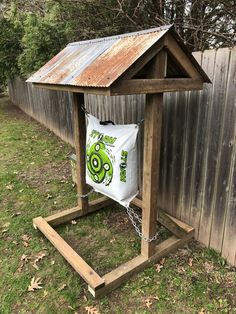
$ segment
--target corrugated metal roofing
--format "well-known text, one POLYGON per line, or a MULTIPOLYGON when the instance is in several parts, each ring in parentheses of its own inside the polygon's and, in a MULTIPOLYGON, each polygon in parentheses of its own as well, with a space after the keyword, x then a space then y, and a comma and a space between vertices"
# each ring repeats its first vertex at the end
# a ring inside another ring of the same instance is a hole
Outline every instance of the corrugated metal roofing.
POLYGON ((171 25, 161 27, 143 31, 115 36, 108 37, 86 41, 71 43, 28 79, 27 82, 46 84, 67 85, 86 87, 108 87, 119 77, 140 57, 168 31, 171 27, 171 25))
POLYGON ((26 81, 34 83, 81 87, 109 87, 137 60, 169 31, 171 32, 193 64, 203 78, 205 82, 210 82, 210 80, 181 40, 178 35, 173 29, 173 24, 142 31, 85 41, 70 43, 60 52, 33 75, 26 81))

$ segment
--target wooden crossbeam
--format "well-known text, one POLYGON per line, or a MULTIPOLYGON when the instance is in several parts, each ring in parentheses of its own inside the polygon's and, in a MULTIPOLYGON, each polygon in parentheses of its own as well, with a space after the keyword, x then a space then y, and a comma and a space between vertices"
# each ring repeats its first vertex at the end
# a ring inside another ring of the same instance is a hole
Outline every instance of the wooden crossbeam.
POLYGON ((174 217, 170 215, 163 210, 159 208, 158 209, 158 216, 157 218, 158 222, 159 222, 176 236, 180 238, 184 238, 186 235, 187 234, 192 234, 193 237, 194 228, 186 224, 174 217))
POLYGON ((82 208, 76 207, 62 211, 47 217, 44 219, 52 226, 56 226, 70 221, 77 218, 81 217, 85 215, 106 207, 114 203, 115 202, 111 199, 105 196, 104 196, 97 199, 90 202, 89 201, 89 206, 86 212, 86 213, 80 209, 82 208))
POLYGON ((66 242, 47 222, 46 220, 41 217, 36 217, 33 221, 34 226, 40 230, 52 244, 61 254, 74 269, 74 270, 80 274, 80 275, 95 291, 100 288, 105 284, 103 279, 79 256, 66 242))
POLYGON ((192 232, 184 236, 184 238, 180 239, 175 236, 173 236, 159 244, 155 247, 155 253, 151 257, 147 258, 142 255, 140 255, 128 262, 120 266, 114 270, 102 277, 105 281, 105 285, 95 291, 90 285, 88 288, 91 294, 95 297, 101 296, 105 294, 110 292, 119 286, 128 278, 132 275, 146 268, 151 266, 159 260, 164 256, 175 250, 191 240, 192 236, 192 232))
POLYGON ((145 94, 165 92, 183 91, 192 90, 201 90, 203 87, 203 79, 199 78, 161 78, 159 79, 131 79, 122 81, 118 84, 111 88, 111 95, 128 94, 141 94, 139 93, 145 94))

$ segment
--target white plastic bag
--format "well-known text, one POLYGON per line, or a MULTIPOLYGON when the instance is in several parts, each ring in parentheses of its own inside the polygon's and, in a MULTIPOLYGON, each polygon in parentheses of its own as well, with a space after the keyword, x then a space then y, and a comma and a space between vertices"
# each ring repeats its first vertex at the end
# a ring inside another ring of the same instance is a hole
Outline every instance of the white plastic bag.
POLYGON ((137 140, 137 136, 139 128, 137 124, 121 125, 115 125, 109 124, 105 125, 101 125, 99 120, 88 113, 87 117, 88 121, 87 127, 86 150, 86 183, 93 187, 95 191, 99 192, 113 199, 126 207, 128 206, 130 202, 138 193, 138 175, 137 140))

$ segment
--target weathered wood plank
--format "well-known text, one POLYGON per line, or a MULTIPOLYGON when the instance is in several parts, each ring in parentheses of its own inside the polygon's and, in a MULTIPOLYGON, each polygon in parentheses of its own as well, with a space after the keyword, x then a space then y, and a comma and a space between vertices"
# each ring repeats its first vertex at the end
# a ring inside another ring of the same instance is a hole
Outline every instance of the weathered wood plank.
MULTIPOLYGON (((144 156, 143 163, 143 175, 142 198, 142 232, 145 237, 151 238, 156 234, 157 230, 156 218, 157 216, 157 210, 158 194, 157 194, 159 182, 160 152, 161 136, 163 101, 163 93, 158 94, 147 94, 146 97, 145 118, 144 131, 144 147, 143 152, 144 156)), ((154 66, 150 73, 150 77, 157 78, 163 78, 166 70, 166 53, 162 50, 153 61, 154 66)), ((148 242, 142 239, 141 248, 141 254, 148 258, 153 255, 155 248, 155 241, 148 242)))
POLYGON ((221 131, 223 123, 224 109, 224 100, 226 91, 227 83, 227 77, 229 57, 229 50, 227 49, 216 50, 215 68, 216 66, 215 73, 213 84, 213 89, 218 92, 213 92, 212 103, 212 110, 209 123, 210 123, 210 130, 207 147, 207 153, 206 175, 205 173, 206 178, 204 196, 205 217, 203 218, 200 232, 204 238, 204 243, 210 243, 211 237, 213 213, 215 209, 215 191, 217 183, 218 174, 219 166, 219 160, 221 144, 221 131), (205 230, 201 229, 205 226, 205 230), (218 74, 220 71, 221 75, 218 74))
POLYGON ((203 82, 202 79, 182 78, 167 78, 163 79, 139 79, 125 80, 111 87, 111 95, 128 94, 137 94, 135 93, 142 94, 166 92, 180 91, 191 90, 201 90, 203 86, 203 82))
MULTIPOLYGON (((198 239, 199 233, 199 227, 201 218, 202 208, 203 190, 204 174, 205 164, 204 166, 206 146, 204 150, 204 145, 206 145, 208 122, 209 111, 212 103, 210 101, 211 94, 212 88, 212 84, 205 84, 203 91, 200 92, 199 99, 199 104, 197 129, 196 134, 195 159, 194 175, 192 180, 191 201, 191 205, 190 224, 194 225, 195 231, 195 238, 198 239)), ((212 81, 213 78, 214 70, 215 51, 213 50, 209 51, 209 50, 202 53, 202 58, 201 65, 208 75, 212 81)))
POLYGON ((86 176, 86 126, 85 113, 82 109, 84 105, 84 94, 80 94, 74 93, 73 96, 73 115, 72 113, 73 121, 73 129, 74 143, 76 154, 76 163, 77 183, 78 201, 78 205, 85 213, 88 209, 88 197, 80 197, 86 194, 88 190, 87 187, 85 178, 86 176))
POLYGON ((115 202, 111 199, 107 197, 104 196, 89 202, 89 205, 87 210, 85 213, 80 207, 76 207, 69 209, 64 210, 54 214, 45 218, 44 219, 52 226, 56 226, 62 224, 63 224, 77 218, 84 216, 85 214, 89 214, 102 208, 104 208, 114 203, 115 202))
POLYGON ((173 236, 156 246, 155 250, 155 254, 148 259, 141 255, 126 263, 102 277, 105 281, 105 286, 101 288, 96 291, 89 286, 89 290, 94 297, 98 297, 108 293, 120 286, 124 280, 128 278, 132 275, 146 268, 151 266, 163 257, 182 246, 184 244, 190 241, 193 235, 189 234, 182 239, 176 238, 178 237, 173 236))
POLYGON ((99 95, 110 95, 110 89, 105 87, 97 88, 83 87, 67 85, 60 85, 60 86, 52 84, 47 84, 33 83, 33 86, 37 88, 45 89, 50 90, 54 90, 59 91, 57 90, 63 91, 77 93, 87 93, 99 95))
POLYGON ((218 251, 222 251, 222 246, 224 234, 225 220, 227 213, 227 202, 230 185, 230 174, 232 165, 231 161, 233 157, 234 137, 236 125, 236 105, 235 107, 236 91, 235 72, 236 64, 236 47, 227 55, 228 50, 222 52, 225 58, 229 60, 229 72, 224 74, 227 76, 226 81, 226 85, 225 96, 223 96, 221 106, 223 107, 222 112, 222 120, 220 134, 220 139, 217 162, 217 171, 215 181, 213 204, 213 215, 211 235, 210 246, 218 251))
POLYGON ((46 237, 67 261, 80 275, 95 291, 100 287, 104 286, 104 280, 78 255, 48 223, 41 217, 36 217, 38 218, 33 219, 33 223, 46 237))
POLYGON ((188 234, 192 233, 192 237, 193 236, 194 228, 186 224, 170 215, 164 211, 162 209, 158 208, 158 221, 165 227, 169 230, 176 236, 180 238, 182 238, 186 236, 186 234, 188 234))
POLYGON ((201 78, 201 76, 192 63, 186 56, 184 52, 178 43, 173 37, 171 34, 168 34, 166 42, 167 48, 170 52, 172 56, 182 67, 189 75, 190 77, 195 78, 201 78))

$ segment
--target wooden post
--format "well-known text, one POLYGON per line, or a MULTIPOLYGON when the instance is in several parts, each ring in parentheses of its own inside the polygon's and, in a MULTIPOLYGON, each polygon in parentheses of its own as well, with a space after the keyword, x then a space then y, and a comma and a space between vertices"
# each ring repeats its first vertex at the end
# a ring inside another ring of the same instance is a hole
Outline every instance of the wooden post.
POLYGON ((81 208, 84 213, 88 210, 88 197, 82 198, 78 195, 83 195, 87 193, 87 187, 85 179, 86 173, 86 128, 85 113, 82 109, 82 106, 84 106, 84 94, 77 93, 73 93, 73 128, 74 142, 76 154, 77 162, 77 181, 78 203, 78 207, 81 208))
MULTIPOLYGON (((162 92, 159 94, 148 94, 146 98, 145 125, 144 130, 144 148, 143 171, 143 192, 142 231, 143 235, 149 238, 153 237, 156 233, 157 205, 159 177, 159 157, 160 153, 161 131, 163 96, 162 92)), ((147 258, 153 255, 155 250, 156 241, 149 242, 142 240, 141 254, 147 258)))
MULTIPOLYGON (((152 238, 156 233, 157 205, 159 177, 159 164, 160 154, 161 132, 163 101, 163 93, 156 94, 147 94, 146 98, 145 117, 144 134, 143 173, 143 191, 142 193, 143 197, 142 232, 145 237, 152 238)), ((167 60, 166 52, 163 49, 155 58, 150 66, 149 72, 150 78, 163 78, 166 76, 167 60)), ((155 252, 156 241, 149 242, 142 240, 141 254, 147 258, 151 257, 155 252)))

